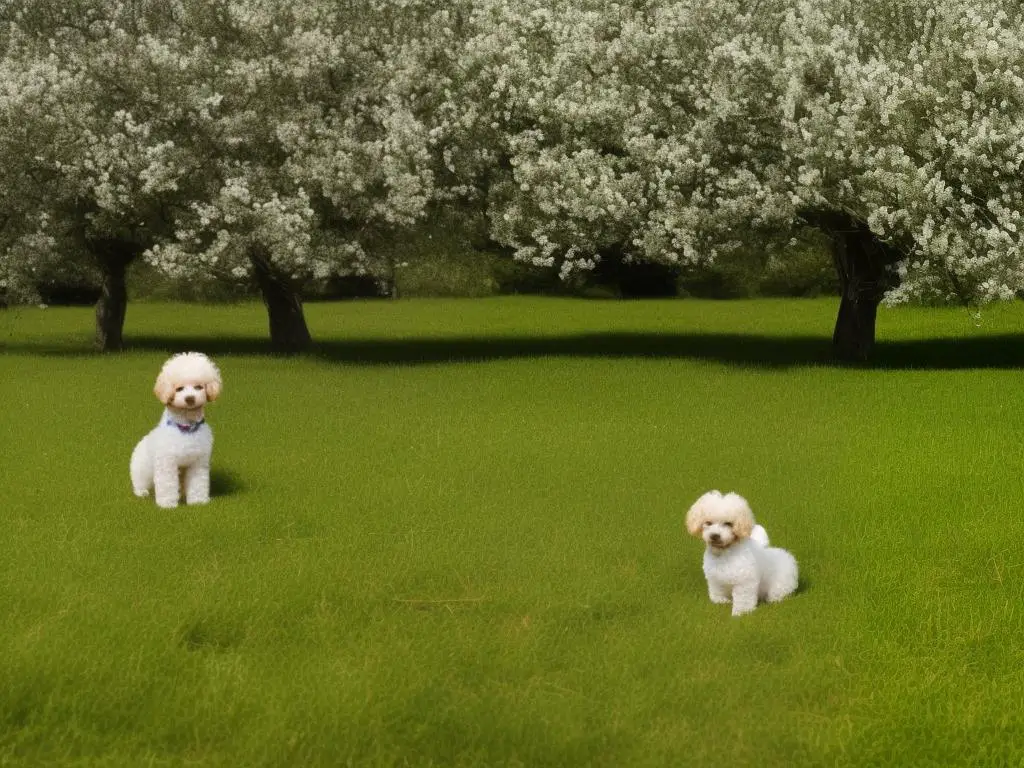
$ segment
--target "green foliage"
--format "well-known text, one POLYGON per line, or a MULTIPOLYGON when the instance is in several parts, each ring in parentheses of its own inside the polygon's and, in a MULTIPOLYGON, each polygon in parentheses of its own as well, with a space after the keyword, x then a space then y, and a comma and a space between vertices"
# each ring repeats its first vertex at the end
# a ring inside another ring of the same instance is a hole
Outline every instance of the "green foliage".
POLYGON ((575 283, 562 281, 551 269, 517 261, 507 255, 495 255, 492 259, 493 275, 498 287, 498 292, 502 294, 524 295, 548 295, 557 296, 571 295, 580 289, 575 283))
POLYGON ((374 260, 393 265, 399 297, 475 297, 498 294, 534 294, 612 298, 646 298, 674 296, 729 299, 761 296, 808 297, 838 293, 838 284, 827 238, 814 230, 802 229, 790 241, 764 241, 754 231, 744 234, 750 245, 723 254, 713 262, 682 269, 654 262, 626 262, 612 254, 603 259, 593 271, 560 279, 552 270, 514 260, 496 244, 487 240, 485 228, 471 210, 438 210, 426 224, 379 243, 374 251, 374 260))
POLYGON ((726 299, 749 298, 758 295, 759 281, 765 269, 766 254, 759 248, 742 248, 720 256, 712 264, 698 265, 687 269, 681 274, 678 282, 680 295, 704 298, 726 299))
POLYGON ((98 270, 86 260, 71 260, 63 262, 38 260, 29 274, 22 275, 21 298, 29 297, 47 305, 94 305, 100 293, 100 282, 98 270))
MULTIPOLYGON (((552 270, 517 261, 480 235, 479 229, 454 212, 440 212, 426 223, 389 238, 376 239, 372 251, 374 262, 383 265, 381 275, 392 274, 398 297, 475 297, 522 294, 603 298, 646 298, 663 296, 728 299, 762 296, 811 297, 838 293, 838 282, 825 237, 807 229, 790 242, 747 247, 725 254, 713 263, 691 267, 681 271, 664 265, 640 262, 625 264, 609 257, 594 272, 561 280, 552 270)), ((243 282, 170 278, 146 264, 137 264, 129 274, 130 296, 141 300, 203 302, 234 301, 255 295, 255 286, 243 282)), ((308 299, 391 296, 391 280, 351 276, 312 283, 302 293, 308 299)), ((69 287, 87 290, 89 283, 69 287)))
POLYGON ((792 297, 810 297, 838 294, 840 289, 838 278, 831 254, 831 245, 825 234, 809 229, 804 229, 787 244, 770 250, 763 271, 759 276, 758 293, 763 296, 792 297))
POLYGON ((476 244, 484 233, 480 215, 469 211, 440 210, 425 224, 381 241, 373 250, 373 260, 390 265, 398 297, 477 297, 493 295, 499 291, 499 285, 494 273, 498 257, 492 253, 478 250, 476 244))
POLYGON ((189 279, 170 276, 144 262, 133 265, 128 274, 128 289, 131 300, 156 301, 176 301, 193 303, 230 302, 254 298, 258 293, 254 284, 236 281, 222 281, 214 279, 210 276, 197 276, 189 279))

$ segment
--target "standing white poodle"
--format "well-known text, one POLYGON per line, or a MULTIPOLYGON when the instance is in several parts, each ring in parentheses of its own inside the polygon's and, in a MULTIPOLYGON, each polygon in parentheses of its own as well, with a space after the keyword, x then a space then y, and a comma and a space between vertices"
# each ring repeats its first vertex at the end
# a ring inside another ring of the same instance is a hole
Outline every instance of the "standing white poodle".
POLYGON ((210 466, 213 442, 212 430, 204 420, 204 406, 218 397, 222 389, 221 377, 218 369, 210 359, 201 353, 190 352, 176 355, 166 361, 155 383, 154 394, 166 407, 158 425, 137 444, 131 456, 130 472, 134 493, 140 497, 147 497, 154 489, 156 502, 162 508, 172 508, 177 506, 183 488, 187 504, 200 504, 209 502, 210 466))
POLYGON ((691 535, 702 538, 707 546, 702 563, 712 603, 732 603, 732 615, 737 616, 754 611, 760 598, 769 602, 777 602, 794 592, 798 583, 798 568, 796 560, 788 551, 770 546, 767 533, 763 527, 756 524, 747 500, 735 493, 722 494, 715 489, 701 496, 688 511, 685 524, 691 535))

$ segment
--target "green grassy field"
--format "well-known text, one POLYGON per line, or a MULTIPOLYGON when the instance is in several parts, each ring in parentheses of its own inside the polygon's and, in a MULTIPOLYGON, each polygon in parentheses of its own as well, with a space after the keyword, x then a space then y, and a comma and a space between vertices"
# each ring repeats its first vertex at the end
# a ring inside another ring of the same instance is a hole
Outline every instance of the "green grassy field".
POLYGON ((135 305, 128 312, 126 354, 91 355, 91 312, 78 309, 0 311, 0 516, 0 765, 585 765, 628 766, 1005 765, 1024 761, 1024 456, 1024 305, 990 308, 977 324, 961 310, 881 310, 877 366, 851 369, 826 364, 836 301, 614 302, 506 298, 309 305, 307 313, 319 350, 298 360, 266 356, 265 315, 259 306, 135 305), (129 451, 160 415, 151 384, 168 351, 208 350, 222 366, 226 392, 207 412, 215 434, 213 503, 166 512, 132 495, 127 470, 129 451), (798 595, 737 620, 706 598, 699 542, 684 536, 683 515, 696 496, 711 487, 743 492, 776 543, 795 552, 803 572, 798 595))

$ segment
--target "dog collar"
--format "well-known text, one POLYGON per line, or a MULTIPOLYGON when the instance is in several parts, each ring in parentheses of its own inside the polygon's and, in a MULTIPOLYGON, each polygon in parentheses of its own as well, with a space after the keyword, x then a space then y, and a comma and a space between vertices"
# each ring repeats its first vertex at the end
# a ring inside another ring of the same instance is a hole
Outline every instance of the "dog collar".
POLYGON ((205 423, 205 419, 201 419, 195 422, 187 423, 183 424, 168 418, 165 425, 176 427, 182 434, 191 434, 195 432, 205 423))

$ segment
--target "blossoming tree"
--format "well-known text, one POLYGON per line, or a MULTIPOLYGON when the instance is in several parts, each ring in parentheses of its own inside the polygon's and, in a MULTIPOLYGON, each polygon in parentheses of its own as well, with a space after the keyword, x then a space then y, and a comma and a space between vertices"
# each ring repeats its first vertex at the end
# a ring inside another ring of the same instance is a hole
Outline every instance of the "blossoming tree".
POLYGON ((589 0, 474 2, 458 67, 458 86, 439 111, 438 132, 449 172, 471 192, 486 200, 494 237, 522 260, 558 269, 563 277, 594 268, 602 259, 645 260, 687 268, 706 263, 741 244, 743 238, 788 230, 795 218, 792 197, 783 177, 788 164, 781 148, 782 127, 772 93, 778 48, 763 36, 771 15, 746 11, 747 3, 724 0, 623 4, 589 0))
POLYGON ((2 6, 4 28, 0 43, 0 154, 5 170, 3 253, 0 262, 9 289, 17 293, 25 275, 42 266, 84 259, 100 270, 102 294, 97 306, 97 347, 106 350, 120 348, 127 300, 125 270, 169 228, 169 211, 181 192, 179 183, 189 163, 171 138, 174 132, 163 105, 167 92, 169 62, 161 60, 153 45, 153 32, 174 23, 175 3, 140 2, 131 7, 91 0, 68 3, 56 0, 10 0, 2 6))
POLYGON ((830 232, 843 291, 834 336, 840 354, 859 359, 870 354, 878 303, 916 300, 982 303, 1024 291, 1021 243, 1024 77, 1019 70, 1024 38, 1022 10, 1010 0, 648 0, 642 4, 602 0, 311 0, 300 5, 281 0, 10 0, 0 5, 0 154, 10 179, 2 194, 2 267, 9 281, 50 252, 58 262, 82 254, 104 270, 104 296, 98 308, 101 347, 119 346, 125 304, 124 269, 139 254, 171 276, 256 281, 268 309, 271 339, 278 350, 299 350, 310 342, 299 297, 307 281, 347 271, 384 275, 372 252, 376 238, 419 222, 433 203, 457 200, 486 208, 492 236, 521 259, 571 275, 607 259, 646 260, 684 267, 707 263, 751 237, 785 236, 804 221, 830 232))
POLYGON ((284 0, 250 0, 245 3, 215 2, 206 16, 193 19, 188 49, 204 63, 202 106, 190 127, 187 149, 206 168, 204 193, 180 215, 175 240, 155 245, 145 258, 167 274, 241 280, 256 279, 267 307, 273 348, 292 353, 311 343, 301 304, 301 287, 309 281, 351 271, 379 275, 378 265, 366 248, 380 232, 406 228, 421 218, 433 193, 432 160, 427 150, 427 129, 415 113, 418 61, 411 47, 420 31, 410 20, 431 17, 431 5, 372 0, 343 4, 321 1, 296 6, 284 0))
POLYGON ((779 71, 780 89, 785 91, 783 117, 797 203, 806 216, 834 233, 844 292, 836 334, 850 356, 866 358, 873 340, 875 310, 884 293, 890 304, 918 300, 977 304, 1012 297, 1024 288, 1024 266, 1020 236, 1022 189, 1019 179, 1024 161, 1024 125, 1020 121, 1024 84, 1018 65, 1024 43, 1024 22, 1019 5, 1001 0, 889 3, 835 1, 828 3, 797 2, 787 13, 779 71))
POLYGON ((803 220, 831 233, 843 292, 833 340, 842 356, 864 359, 871 349, 877 303, 925 299, 980 302, 1009 297, 1023 288, 1019 236, 1021 141, 1021 75, 1016 69, 1023 35, 1020 8, 1005 0, 886 3, 881 0, 654 2, 637 5, 582 0, 475 3, 461 65, 464 81, 438 128, 448 139, 448 169, 486 196, 494 235, 521 259, 558 267, 564 276, 613 254, 686 265, 712 259, 758 228, 783 234, 803 220))
POLYGON ((416 111, 422 89, 418 55, 437 48, 416 44, 417 35, 446 28, 440 4, 363 0, 347 4, 318 1, 297 6, 284 0, 142 0, 130 4, 107 0, 13 0, 5 6, 0 119, 10 130, 0 137, 0 152, 17 183, 13 192, 2 262, 10 284, 47 258, 70 259, 79 251, 98 263, 104 274, 104 294, 98 306, 98 340, 103 349, 119 348, 126 303, 125 270, 140 255, 162 272, 186 279, 255 280, 267 305, 272 345, 282 351, 300 350, 310 343, 299 294, 305 281, 351 270, 373 272, 377 265, 364 247, 378 232, 404 228, 421 217, 432 194, 432 159, 426 149, 427 131, 416 111))

